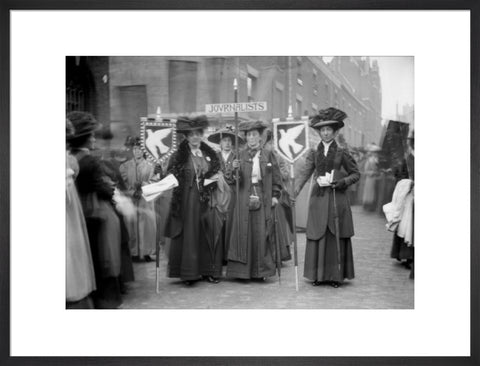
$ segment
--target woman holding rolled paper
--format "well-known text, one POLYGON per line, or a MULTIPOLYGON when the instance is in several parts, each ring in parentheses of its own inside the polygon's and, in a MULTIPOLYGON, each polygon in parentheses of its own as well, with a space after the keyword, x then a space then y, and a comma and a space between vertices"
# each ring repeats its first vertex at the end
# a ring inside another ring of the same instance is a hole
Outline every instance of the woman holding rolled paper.
POLYGON ((177 132, 184 134, 186 138, 180 144, 178 149, 169 161, 168 174, 173 174, 178 182, 178 186, 173 190, 170 213, 168 217, 165 235, 171 239, 167 276, 173 278, 180 278, 187 286, 202 278, 211 283, 218 283, 222 273, 222 265, 223 251, 221 245, 212 245, 210 239, 213 234, 215 224, 204 214, 210 212, 209 204, 216 187, 216 182, 211 183, 220 169, 220 163, 215 151, 203 141, 204 131, 208 126, 208 120, 204 115, 192 119, 184 117, 177 119, 177 132))
POLYGON ((278 202, 281 190, 281 177, 277 161, 272 151, 263 148, 261 142, 261 136, 267 126, 260 121, 246 121, 239 124, 239 129, 246 134, 247 147, 240 152, 239 158, 234 161, 234 168, 239 169, 239 207, 234 207, 232 228, 229 248, 227 270, 227 277, 243 279, 257 279, 264 280, 268 277, 275 275, 274 243, 268 234, 272 231, 273 219, 273 208, 278 202))
POLYGON ((325 283, 337 288, 347 279, 354 279, 354 268, 351 238, 354 234, 352 215, 346 189, 359 180, 360 174, 355 161, 347 150, 338 146, 335 140, 338 130, 344 126, 344 120, 347 116, 343 111, 333 108, 327 108, 312 118, 311 125, 321 137, 321 141, 316 150, 311 150, 307 156, 305 164, 300 170, 295 191, 295 197, 299 193, 303 186, 313 174, 315 179, 315 183, 311 193, 307 223, 306 234, 307 241, 305 254, 304 277, 312 281, 315 287, 325 283), (336 234, 340 243, 340 257, 338 255, 336 234), (337 226, 335 222, 335 216, 339 217, 337 226))

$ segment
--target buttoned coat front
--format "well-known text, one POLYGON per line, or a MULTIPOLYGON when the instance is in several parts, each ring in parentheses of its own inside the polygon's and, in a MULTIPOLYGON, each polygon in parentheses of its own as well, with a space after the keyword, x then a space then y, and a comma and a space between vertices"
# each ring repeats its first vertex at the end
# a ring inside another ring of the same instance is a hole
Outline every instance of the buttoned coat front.
MULTIPOLYGON (((319 240, 326 234, 327 228, 332 234, 336 234, 334 218, 333 191, 330 187, 320 187, 316 181, 317 177, 323 174, 320 170, 320 166, 326 157, 323 152, 323 146, 321 142, 316 150, 310 150, 302 167, 298 175, 296 192, 300 192, 301 189, 313 173, 314 179, 314 184, 309 202, 306 235, 308 240, 319 240)), ((340 187, 335 190, 336 203, 339 219, 339 238, 351 238, 354 234, 354 230, 351 210, 349 201, 345 191, 347 187, 357 182, 360 178, 360 174, 355 161, 346 149, 339 147, 334 141, 330 147, 333 157, 333 165, 335 180, 340 182, 340 187)))

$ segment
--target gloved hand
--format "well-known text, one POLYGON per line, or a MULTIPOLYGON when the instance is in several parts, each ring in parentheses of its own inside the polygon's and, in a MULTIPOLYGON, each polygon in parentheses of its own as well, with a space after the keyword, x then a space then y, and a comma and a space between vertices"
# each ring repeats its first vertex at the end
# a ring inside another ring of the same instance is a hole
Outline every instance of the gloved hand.
POLYGON ((332 181, 331 183, 331 187, 334 189, 345 189, 347 187, 346 183, 344 179, 340 179, 337 181, 332 181))

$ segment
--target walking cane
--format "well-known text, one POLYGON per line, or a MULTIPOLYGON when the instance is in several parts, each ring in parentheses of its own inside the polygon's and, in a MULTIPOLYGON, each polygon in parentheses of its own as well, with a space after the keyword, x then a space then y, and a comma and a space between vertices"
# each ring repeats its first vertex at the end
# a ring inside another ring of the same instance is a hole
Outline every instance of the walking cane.
MULTIPOLYGON (((294 247, 294 259, 295 273, 295 277, 296 291, 300 290, 299 289, 298 280, 298 260, 297 247, 296 226, 296 218, 295 201, 293 201, 292 214, 292 223, 293 233, 294 243, 293 241, 294 247)), ((294 197, 295 182, 294 171, 294 165, 292 162, 290 165, 290 176, 292 180, 292 197, 294 197)))
POLYGON ((341 260, 340 245, 339 220, 337 207, 336 200, 336 195, 335 193, 336 191, 334 187, 332 187, 333 193, 333 198, 334 214, 335 234, 337 252, 338 270, 341 271, 341 260))
POLYGON ((159 294, 160 292, 160 286, 159 282, 160 274, 160 269, 159 265, 160 261, 160 247, 159 240, 156 240, 156 293, 159 294))
MULTIPOLYGON (((139 211, 140 197, 135 198, 136 208, 136 230, 137 250, 137 256, 140 261, 140 232, 139 217, 140 219, 139 211)), ((136 184, 138 184, 138 165, 136 161, 135 162, 135 170, 136 184)), ((137 189, 137 187, 134 188, 137 189)), ((137 195, 138 197, 138 192, 137 195)))
POLYGON ((276 264, 278 273, 279 285, 281 285, 281 267, 282 265, 280 251, 280 244, 278 238, 277 230, 278 226, 277 215, 277 208, 278 204, 274 207, 273 211, 274 217, 274 233, 276 249, 276 264))

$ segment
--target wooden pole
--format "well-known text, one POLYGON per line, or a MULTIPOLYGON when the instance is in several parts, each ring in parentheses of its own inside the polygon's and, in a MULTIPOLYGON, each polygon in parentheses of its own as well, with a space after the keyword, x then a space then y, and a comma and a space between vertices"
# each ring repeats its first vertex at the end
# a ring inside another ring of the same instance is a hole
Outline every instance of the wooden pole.
MULTIPOLYGON (((239 170, 238 166, 235 170, 236 190, 236 206, 235 210, 237 226, 237 246, 240 242, 240 218, 239 211, 240 207, 239 198, 239 170)), ((238 112, 235 112, 234 115, 235 127, 236 131, 235 138, 235 147, 236 159, 239 160, 239 145, 238 136, 239 132, 238 125, 238 112)), ((234 94, 234 102, 238 104, 238 85, 236 77, 233 82, 234 94)))
MULTIPOLYGON (((296 224, 296 215, 295 202, 293 202, 292 213, 292 226, 293 230, 294 248, 294 259, 295 273, 295 277, 296 291, 300 290, 299 289, 298 280, 298 258, 297 247, 296 224)), ((292 181, 291 184, 292 188, 291 191, 292 197, 294 197, 295 184, 294 169, 294 165, 292 162, 290 165, 290 177, 292 181)))

